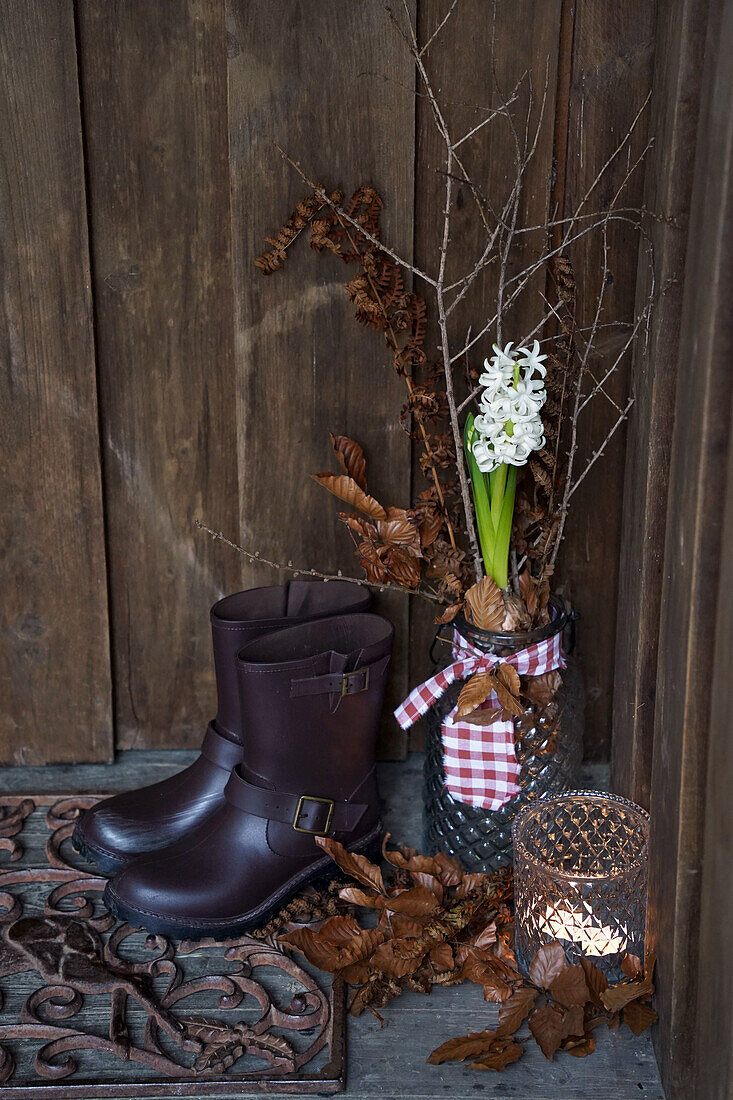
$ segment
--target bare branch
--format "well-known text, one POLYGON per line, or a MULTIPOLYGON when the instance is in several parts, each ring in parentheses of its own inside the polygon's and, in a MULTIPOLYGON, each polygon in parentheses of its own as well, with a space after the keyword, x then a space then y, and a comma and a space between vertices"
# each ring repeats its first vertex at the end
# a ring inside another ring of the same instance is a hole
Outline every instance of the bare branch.
POLYGON ((294 169, 320 199, 342 218, 356 229, 366 239, 376 247, 390 257, 397 263, 430 285, 435 286, 436 280, 402 257, 382 242, 351 216, 338 204, 334 202, 322 187, 309 178, 298 162, 289 156, 276 142, 276 147, 282 156, 294 169))
POLYGON ((606 436, 599 448, 595 451, 583 470, 569 489, 567 496, 568 501, 585 478, 596 461, 600 458, 611 439, 621 424, 627 417, 634 400, 633 396, 629 398, 625 407, 606 436))
POLYGON ((270 560, 257 551, 251 552, 228 538, 221 532, 213 530, 197 518, 194 522, 196 527, 209 535, 213 540, 222 542, 253 563, 263 564, 277 570, 284 570, 291 573, 296 577, 305 576, 313 577, 326 581, 342 580, 380 591, 395 591, 405 594, 416 596, 441 605, 444 601, 430 590, 421 589, 409 589, 395 583, 372 583, 363 578, 346 576, 340 571, 336 573, 327 573, 311 568, 295 567, 292 562, 280 563, 270 560))
POLYGON ((458 0, 453 0, 444 17, 422 47, 419 52, 421 58, 429 49, 434 40, 436 39, 452 15, 457 5, 458 0))

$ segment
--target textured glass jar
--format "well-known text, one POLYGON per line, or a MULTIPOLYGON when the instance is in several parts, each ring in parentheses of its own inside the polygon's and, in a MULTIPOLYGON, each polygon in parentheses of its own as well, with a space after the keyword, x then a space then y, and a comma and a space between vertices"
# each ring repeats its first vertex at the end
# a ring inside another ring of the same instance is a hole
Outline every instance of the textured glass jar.
POLYGON ((623 980, 621 964, 627 953, 644 959, 647 885, 647 848, 649 817, 644 810, 619 796, 592 791, 573 791, 542 799, 524 808, 514 821, 515 947, 517 962, 526 972, 541 945, 556 940, 562 944, 569 962, 576 964, 583 955, 603 970, 610 982, 623 980))
MULTIPOLYGON (((547 724, 531 706, 521 718, 515 719, 515 752, 521 769, 519 781, 520 791, 499 809, 492 811, 469 806, 454 799, 446 788, 441 731, 444 719, 455 705, 464 681, 454 683, 427 713, 424 777, 424 845, 429 854, 444 851, 456 857, 467 870, 489 872, 512 864, 512 823, 519 809, 527 802, 549 792, 561 791, 574 787, 582 758, 584 693, 582 678, 576 662, 570 656, 567 669, 561 671, 562 683, 556 697, 559 709, 559 723, 547 724)), ((484 631, 472 626, 460 615, 452 624, 469 643, 484 652, 504 657, 572 627, 572 614, 554 602, 555 617, 550 624, 525 633, 484 631)))

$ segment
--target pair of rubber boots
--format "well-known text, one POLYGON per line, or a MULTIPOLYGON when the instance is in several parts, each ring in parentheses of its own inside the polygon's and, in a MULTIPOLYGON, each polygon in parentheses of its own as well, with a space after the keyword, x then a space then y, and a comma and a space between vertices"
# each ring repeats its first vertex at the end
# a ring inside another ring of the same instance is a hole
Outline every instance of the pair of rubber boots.
POLYGON ((387 620, 369 612, 369 595, 355 583, 294 581, 287 584, 241 592, 218 601, 211 613, 218 710, 206 733, 199 758, 183 772, 157 784, 106 799, 83 814, 72 836, 74 847, 112 878, 104 894, 105 905, 120 919, 153 932, 178 937, 231 937, 262 924, 307 884, 329 873, 332 863, 315 841, 317 837, 333 837, 356 852, 373 852, 381 834, 375 771, 375 746, 393 641, 393 628, 387 620))

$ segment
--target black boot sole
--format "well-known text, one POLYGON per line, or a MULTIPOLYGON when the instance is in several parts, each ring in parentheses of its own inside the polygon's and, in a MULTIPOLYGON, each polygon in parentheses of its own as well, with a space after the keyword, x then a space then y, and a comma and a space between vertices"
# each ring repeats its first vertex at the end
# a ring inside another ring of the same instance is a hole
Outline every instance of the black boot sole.
POLYGON ((123 868, 127 861, 113 857, 92 847, 83 839, 80 821, 75 828, 71 838, 72 848, 87 861, 95 865, 104 877, 111 877, 123 868))
MULTIPOLYGON (((111 883, 106 886, 103 896, 103 904, 117 920, 156 935, 161 935, 174 939, 186 939, 197 941, 208 937, 218 941, 237 938, 264 925, 307 886, 326 885, 338 880, 353 883, 329 857, 327 864, 318 866, 311 873, 305 872, 298 879, 292 879, 263 905, 239 918, 220 925, 188 925, 182 920, 168 919, 145 913, 127 905, 114 894, 111 883)), ((361 854, 378 863, 381 859, 381 840, 383 829, 381 823, 358 843, 347 847, 347 851, 361 854)))

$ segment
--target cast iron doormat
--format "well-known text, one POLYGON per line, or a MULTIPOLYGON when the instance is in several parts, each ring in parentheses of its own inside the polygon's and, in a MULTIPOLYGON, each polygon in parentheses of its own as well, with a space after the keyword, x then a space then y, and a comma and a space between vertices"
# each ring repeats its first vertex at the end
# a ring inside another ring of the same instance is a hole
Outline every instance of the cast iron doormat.
POLYGON ((116 923, 100 904, 104 883, 71 848, 69 838, 79 812, 96 802, 100 795, 32 795, 0 796, 0 888, 0 1100, 19 1098, 238 1096, 251 1092, 334 1093, 344 1088, 344 985, 323 986, 324 979, 298 964, 271 939, 240 938, 224 941, 179 942, 142 933, 116 923))

